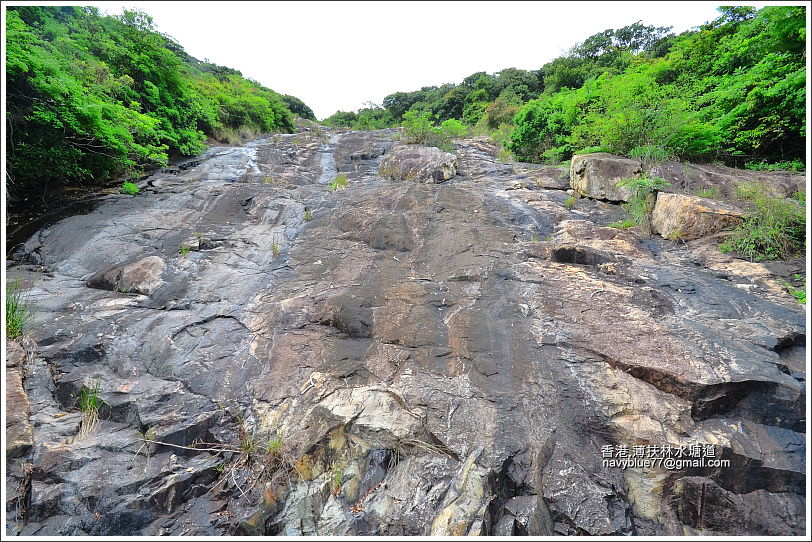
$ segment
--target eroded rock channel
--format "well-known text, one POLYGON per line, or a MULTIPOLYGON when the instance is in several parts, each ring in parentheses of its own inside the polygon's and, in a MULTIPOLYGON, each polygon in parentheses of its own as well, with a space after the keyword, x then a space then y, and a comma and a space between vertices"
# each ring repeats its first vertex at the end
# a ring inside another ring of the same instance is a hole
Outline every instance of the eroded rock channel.
POLYGON ((802 534, 805 530, 805 313, 777 283, 774 270, 717 253, 713 238, 677 243, 607 226, 623 215, 619 205, 586 198, 567 206, 568 170, 500 161, 484 139, 455 142, 456 170, 426 183, 380 177, 377 170, 395 144, 392 131, 331 133, 315 130, 259 140, 242 147, 211 148, 196 166, 147 178, 138 197, 111 195, 95 210, 43 229, 16 252, 9 272, 32 286, 31 354, 24 363, 32 434, 9 463, 9 533, 52 535, 223 534, 546 535, 802 534), (631 458, 641 448, 688 450, 692 445, 730 462, 725 467, 610 466, 603 460, 626 447, 631 458), (98 430, 81 439, 77 397, 96 381, 103 401, 98 430), (337 174, 347 175, 348 187, 330 192, 327 183, 337 174))

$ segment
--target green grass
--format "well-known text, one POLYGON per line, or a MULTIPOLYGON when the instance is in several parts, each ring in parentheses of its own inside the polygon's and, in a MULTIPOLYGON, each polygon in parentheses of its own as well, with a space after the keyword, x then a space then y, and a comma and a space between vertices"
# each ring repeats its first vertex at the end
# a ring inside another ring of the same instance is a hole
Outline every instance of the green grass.
POLYGON ((100 380, 94 380, 89 386, 83 386, 76 401, 82 413, 82 418, 79 432, 78 439, 83 439, 95 432, 99 425, 99 411, 102 405, 107 405, 100 397, 100 380))
POLYGON ((625 219, 619 221, 613 222, 609 224, 609 227, 621 229, 626 229, 637 226, 637 222, 633 219, 625 219))
POLYGON ((185 244, 182 244, 178 250, 178 254, 182 257, 187 257, 191 250, 191 247, 185 244))
POLYGON ((279 255, 281 251, 282 246, 281 245, 278 241, 276 237, 274 237, 273 244, 272 242, 271 248, 273 256, 275 257, 279 255))
POLYGON ((697 189, 694 193, 696 196, 704 198, 713 199, 718 197, 718 191, 714 188, 704 188, 702 189, 697 189))
POLYGON ((792 278, 794 281, 799 283, 799 285, 795 286, 791 283, 783 280, 783 284, 787 292, 795 298, 798 303, 802 304, 806 304, 805 277, 800 274, 794 274, 792 278))
POLYGON ((805 250, 806 228, 805 207, 795 199, 769 196, 764 186, 754 183, 741 183, 737 189, 737 196, 748 204, 749 208, 741 225, 734 229, 732 233, 719 247, 720 251, 727 253, 732 252, 752 261, 759 261, 791 258, 805 250))
POLYGON ((564 207, 568 210, 572 210, 574 207, 576 203, 577 199, 573 194, 566 199, 564 203, 564 207))
POLYGON ((5 305, 6 315, 6 334, 9 339, 16 339, 22 336, 25 326, 32 316, 31 309, 31 304, 27 294, 24 294, 20 284, 19 279, 15 278, 12 282, 6 285, 6 301, 5 305))
POLYGON ((328 190, 332 192, 342 189, 346 188, 349 182, 345 174, 339 174, 328 186, 328 190))
POLYGON ((134 196, 140 191, 137 185, 129 181, 125 181, 122 185, 120 191, 122 193, 134 196))

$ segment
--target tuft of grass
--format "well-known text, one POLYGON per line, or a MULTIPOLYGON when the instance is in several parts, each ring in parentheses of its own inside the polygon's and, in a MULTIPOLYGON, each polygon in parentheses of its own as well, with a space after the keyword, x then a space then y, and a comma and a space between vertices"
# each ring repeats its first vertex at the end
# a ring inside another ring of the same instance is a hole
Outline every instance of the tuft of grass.
POLYGON ((278 241, 276 237, 274 237, 273 244, 272 242, 271 248, 273 256, 275 257, 279 255, 281 251, 281 245, 278 241))
POLYGON ((333 495, 338 496, 341 492, 341 485, 343 478, 343 470, 337 465, 335 465, 333 471, 333 476, 332 487, 331 491, 333 495))
POLYGON ((633 219, 625 219, 619 221, 613 222, 609 224, 609 227, 621 229, 627 229, 636 226, 637 222, 633 219))
POLYGON ((107 405, 100 397, 100 380, 97 379, 88 386, 83 386, 78 397, 77 396, 76 402, 82 413, 80 428, 77 438, 80 440, 86 438, 97 430, 99 426, 99 411, 102 405, 107 405))
POLYGON ((305 209, 304 216, 304 220, 309 222, 310 221, 311 221, 313 217, 313 213, 312 210, 308 209, 305 209))
POLYGON ((178 254, 182 257, 187 257, 191 250, 191 247, 185 244, 182 244, 178 250, 178 254))
POLYGON ((713 199, 718 197, 718 191, 714 188, 705 188, 701 189, 697 189, 694 193, 697 197, 700 197, 709 199, 713 199))
POLYGON ((769 196, 764 186, 754 183, 741 183, 737 189, 737 196, 750 205, 742 224, 734 229, 731 235, 718 248, 723 252, 734 252, 752 261, 759 261, 791 258, 805 249, 806 229, 805 208, 795 199, 769 196))
POLYGON ((530 239, 530 242, 533 243, 538 242, 538 239, 536 235, 532 235, 530 239))
POLYGON ((128 195, 135 196, 139 191, 138 185, 128 181, 124 181, 120 189, 120 192, 128 195))
POLYGON ((18 278, 15 278, 11 283, 6 284, 6 300, 5 304, 6 318, 6 334, 8 339, 16 339, 21 337, 26 324, 32 318, 31 307, 31 303, 28 294, 24 294, 18 278))
POLYGON ((328 190, 332 192, 342 189, 346 188, 349 182, 345 174, 339 174, 328 186, 328 190))
POLYGON ((564 203, 564 207, 568 210, 572 210, 574 207, 576 203, 577 199, 573 194, 566 199, 564 203))

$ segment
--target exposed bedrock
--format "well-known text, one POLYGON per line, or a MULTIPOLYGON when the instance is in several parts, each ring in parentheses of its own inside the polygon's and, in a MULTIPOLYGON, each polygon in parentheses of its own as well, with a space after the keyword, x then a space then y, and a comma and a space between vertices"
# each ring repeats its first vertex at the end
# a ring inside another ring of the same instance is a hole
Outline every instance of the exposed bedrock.
MULTIPOLYGON (((719 254, 710 238, 680 244, 608 226, 624 213, 615 203, 584 198, 568 206, 566 169, 498 161, 495 149, 482 139, 455 142, 456 175, 382 178, 378 173, 397 150, 389 132, 309 132, 261 139, 242 147, 214 147, 192 167, 151 177, 139 196, 110 195, 95 211, 61 221, 40 231, 17 252, 8 272, 33 285, 28 358, 15 354, 28 402, 10 404, 14 446, 7 481, 8 532, 43 535, 376 535, 555 535, 804 534, 805 312, 782 288, 774 268, 719 254), (605 463, 607 449, 650 447, 710 451, 730 466, 619 466, 605 463), (78 397, 99 388, 98 428, 91 432, 78 397), (342 172, 348 187, 328 192, 327 183, 342 172), (33 429, 29 444, 20 412, 33 429)), ((606 191, 605 200, 625 199, 606 191)))

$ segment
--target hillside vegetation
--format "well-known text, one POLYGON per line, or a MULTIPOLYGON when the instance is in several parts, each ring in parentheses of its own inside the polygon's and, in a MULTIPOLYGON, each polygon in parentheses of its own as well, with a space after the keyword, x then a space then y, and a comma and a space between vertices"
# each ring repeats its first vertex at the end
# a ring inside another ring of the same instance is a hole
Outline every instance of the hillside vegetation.
POLYGON ((7 43, 7 187, 12 195, 52 183, 81 183, 139 171, 145 166, 166 164, 170 156, 199 154, 207 137, 234 143, 241 135, 294 130, 293 113, 313 119, 312 110, 296 97, 281 95, 245 77, 238 71, 191 58, 174 39, 155 31, 152 19, 143 12, 127 11, 122 16, 101 16, 96 8, 19 6, 6 9, 7 43))
POLYGON ((519 160, 557 163, 581 152, 601 150, 649 160, 676 158, 700 161, 718 161, 738 167, 800 169, 804 168, 806 55, 805 6, 769 7, 757 11, 748 7, 721 7, 717 20, 675 36, 669 29, 635 24, 595 34, 534 72, 512 68, 493 74, 479 72, 466 77, 462 83, 423 88, 412 92, 397 92, 385 97, 381 106, 371 106, 355 112, 338 112, 324 121, 328 125, 367 129, 399 125, 409 111, 430 114, 438 124, 449 119, 460 119, 473 133, 490 134, 519 160))

